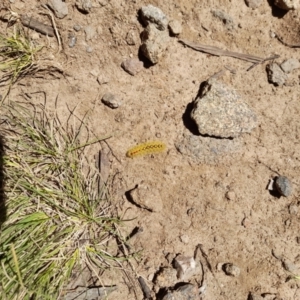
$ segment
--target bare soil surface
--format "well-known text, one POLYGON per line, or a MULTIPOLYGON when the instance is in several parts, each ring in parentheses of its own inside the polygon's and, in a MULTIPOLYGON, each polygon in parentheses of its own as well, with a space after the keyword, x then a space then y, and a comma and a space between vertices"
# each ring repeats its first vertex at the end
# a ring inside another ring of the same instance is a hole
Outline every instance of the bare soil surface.
MULTIPOLYGON (((129 242, 135 251, 143 250, 140 258, 130 261, 134 271, 130 276, 131 280, 118 274, 103 274, 102 280, 103 285, 117 285, 118 289, 110 295, 111 299, 144 299, 136 276, 143 276, 151 289, 158 292, 159 288, 154 282, 160 267, 172 267, 171 261, 178 253, 193 257, 197 245, 201 244, 211 268, 204 268, 205 293, 201 295, 202 299, 247 299, 250 292, 263 295, 265 299, 300 299, 300 284, 296 279, 286 280, 290 274, 281 264, 284 259, 294 264, 294 275, 300 275, 299 174, 300 161, 299 82, 300 69, 294 70, 285 85, 277 87, 268 82, 265 62, 248 71, 251 63, 234 58, 205 54, 184 46, 173 36, 165 53, 155 66, 147 66, 135 76, 131 76, 121 68, 122 60, 132 57, 139 58, 140 37, 143 27, 138 18, 138 11, 142 6, 151 4, 160 8, 168 17, 182 22, 183 31, 178 38, 194 42, 266 58, 276 54, 281 55, 276 61, 280 63, 289 58, 300 59, 300 49, 285 46, 274 36, 274 32, 290 44, 300 44, 299 29, 300 12, 295 10, 283 14, 264 0, 258 9, 251 9, 241 0, 226 1, 222 0, 134 1, 113 0, 109 1, 95 1, 89 14, 79 12, 73 1, 66 1, 69 11, 67 17, 54 20, 62 39, 62 49, 59 53, 56 37, 49 38, 28 29, 28 33, 39 44, 45 45, 44 51, 63 72, 25 78, 12 88, 10 99, 37 104, 46 102, 48 109, 56 109, 62 120, 73 107, 79 119, 87 113, 89 128, 98 137, 113 135, 105 142, 110 151, 110 184, 114 201, 120 215, 133 221, 125 222, 124 233, 129 234, 136 226, 144 229, 129 242), (187 135, 193 135, 184 117, 197 94, 201 83, 222 69, 226 70, 223 80, 240 94, 257 115, 259 124, 251 133, 235 138, 239 145, 235 150, 212 156, 206 153, 198 160, 180 153, 175 146, 187 135), (163 141, 167 146, 166 152, 132 158, 126 157, 126 151, 134 145, 153 140, 163 141), (290 197, 278 197, 267 190, 269 180, 280 174, 288 177, 294 186, 290 197), (148 187, 152 210, 144 209, 129 201, 126 193, 141 183, 148 187), (122 105, 116 109, 109 108, 101 102, 102 95, 109 92, 122 99, 122 105), (240 268, 240 276, 227 276, 219 264, 231 263, 240 268), (229 27, 211 12, 216 9, 221 10, 233 18, 233 29, 229 27), (89 25, 95 30, 93 38, 87 41, 84 28, 89 25), (72 49, 68 45, 70 32, 78 39, 72 49), (134 36, 135 45, 128 45, 126 38, 128 31, 134 36), (278 253, 282 260, 274 257, 271 251, 278 253), (82 29, 76 32, 73 25, 80 25, 82 29), (100 85, 96 78, 105 82, 100 85)), ((41 7, 42 1, 16 1, 10 4, 13 11, 31 16, 50 26, 51 22, 41 7)), ((200 286, 204 275, 200 272, 185 281, 200 286)), ((175 280, 160 288, 174 287, 181 280, 175 280)), ((1 32, 5 31, 6 23, 1 23, 1 32)), ((98 154, 92 150, 91 159, 98 154)), ((196 262, 201 264, 197 255, 196 262)))

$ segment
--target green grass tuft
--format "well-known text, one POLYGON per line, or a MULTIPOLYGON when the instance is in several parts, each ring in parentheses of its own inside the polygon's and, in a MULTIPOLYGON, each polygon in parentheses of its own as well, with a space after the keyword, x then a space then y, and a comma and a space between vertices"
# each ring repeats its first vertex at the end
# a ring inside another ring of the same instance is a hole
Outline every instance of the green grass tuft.
POLYGON ((107 191, 103 192, 98 186, 99 178, 99 172, 92 168, 86 168, 88 161, 85 156, 84 148, 92 142, 85 141, 82 146, 79 142, 83 137, 82 132, 85 128, 82 121, 77 128, 68 126, 69 121, 64 127, 56 116, 50 117, 43 108, 35 110, 34 114, 22 106, 14 104, 6 107, 5 111, 6 121, 0 132, 4 140, 4 154, 3 159, 6 211, 6 221, 1 225, 0 238, 0 289, 1 299, 57 299, 63 288, 67 283, 75 269, 88 265, 90 269, 95 271, 95 276, 99 276, 99 271, 120 266, 119 261, 128 258, 119 253, 119 243, 123 241, 118 228, 122 224, 122 220, 113 214, 107 191))
POLYGON ((19 78, 24 76, 28 74, 31 74, 38 70, 38 64, 37 53, 43 48, 35 45, 26 34, 21 24, 13 26, 13 30, 10 34, 4 35, 0 35, 0 72, 2 73, 0 77, 0 83, 4 83, 8 82, 10 88, 19 78))

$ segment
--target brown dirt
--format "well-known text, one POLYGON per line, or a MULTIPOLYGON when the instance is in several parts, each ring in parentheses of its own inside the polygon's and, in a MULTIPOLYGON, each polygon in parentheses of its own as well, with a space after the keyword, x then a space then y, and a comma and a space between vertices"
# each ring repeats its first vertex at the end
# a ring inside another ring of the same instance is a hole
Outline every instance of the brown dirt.
MULTIPOLYGON (((90 130, 97 136, 114 135, 107 142, 111 150, 111 175, 118 174, 114 177, 112 194, 120 213, 127 219, 135 218, 123 229, 129 234, 134 227, 139 226, 145 230, 131 241, 135 250, 143 249, 141 261, 131 261, 137 274, 146 278, 151 287, 151 279, 161 266, 169 265, 166 257, 168 253, 174 256, 179 253, 192 256, 197 245, 202 244, 207 254, 214 275, 206 282, 207 288, 203 299, 247 299, 249 291, 267 295, 268 299, 300 299, 299 283, 295 280, 285 281, 289 274, 272 254, 272 249, 280 252, 287 259, 300 266, 298 238, 299 234, 299 213, 290 213, 289 207, 294 204, 298 209, 300 153, 299 134, 299 69, 290 74, 288 84, 282 87, 275 87, 268 82, 264 65, 259 65, 250 71, 245 70, 252 64, 237 59, 207 55, 182 46, 176 38, 172 39, 164 56, 157 65, 145 69, 136 76, 128 75, 120 66, 122 61, 130 56, 137 57, 140 44, 139 36, 143 29, 137 18, 137 12, 140 7, 149 3, 143 0, 127 1, 112 0, 102 7, 96 0, 90 14, 83 15, 74 6, 75 1, 67 1, 69 13, 63 20, 56 19, 58 29, 61 34, 64 46, 62 52, 57 55, 57 44, 55 38, 36 37, 38 43, 45 43, 48 53, 52 54, 56 64, 60 64, 65 72, 59 79, 53 76, 25 78, 12 88, 10 98, 19 101, 42 103, 46 94, 48 108, 53 108, 57 97, 57 109, 62 119, 69 108, 77 106, 76 113, 80 118, 88 111, 90 130), (227 65, 236 72, 226 74, 226 82, 237 90, 258 116, 259 124, 255 130, 239 138, 242 145, 237 153, 224 155, 211 164, 197 163, 179 153, 174 145, 186 130, 182 118, 187 106, 196 97, 200 84, 227 65), (163 206, 160 211, 152 212, 137 207, 128 201, 124 193, 143 181, 159 191, 163 206), (160 140, 167 144, 168 150, 164 153, 130 159, 125 156, 127 149, 134 145, 151 140, 160 140), (278 174, 285 175, 293 182, 293 194, 288 198, 272 196, 266 188, 269 180, 278 174), (83 26, 91 25, 97 29, 96 37, 86 42, 83 29, 77 33, 77 45, 73 48, 68 48, 68 35, 76 24, 83 26), (123 105, 113 111, 99 101, 105 92, 114 93, 123 99, 123 105), (231 277, 216 269, 217 264, 230 262, 242 269, 239 277, 231 277), (125 38, 129 29, 135 32, 137 43, 132 46, 127 45, 125 38), (100 85, 97 81, 98 74, 110 79, 109 83, 100 85), (188 235, 188 243, 181 242, 181 235, 188 235), (93 52, 87 53, 86 46, 92 46, 93 52), (228 200, 226 196, 229 190, 233 196, 228 200)), ((183 26, 182 39, 264 57, 280 54, 279 62, 291 57, 300 59, 299 50, 286 47, 270 35, 273 30, 291 44, 300 43, 299 32, 299 11, 293 11, 284 15, 273 9, 266 0, 256 11, 249 8, 242 2, 237 0, 228 1, 220 0, 208 1, 190 0, 166 1, 154 0, 150 3, 160 8, 169 18, 181 21, 183 26), (235 29, 231 31, 211 13, 211 9, 221 9, 234 19, 235 29)), ((102 278, 105 285, 118 284, 118 291, 113 293, 111 299, 143 299, 142 294, 135 278, 135 294, 131 283, 115 274, 102 278)), ((46 23, 51 24, 45 15, 40 15, 40 2, 15 0, 11 6, 14 11, 28 13, 46 23)), ((196 277, 198 284, 202 278, 196 277)))

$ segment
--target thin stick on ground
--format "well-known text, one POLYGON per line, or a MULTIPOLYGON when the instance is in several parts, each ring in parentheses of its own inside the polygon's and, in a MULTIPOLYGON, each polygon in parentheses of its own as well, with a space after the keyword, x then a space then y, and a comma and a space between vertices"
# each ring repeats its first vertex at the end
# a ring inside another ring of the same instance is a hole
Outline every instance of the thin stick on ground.
POLYGON ((57 29, 56 24, 54 17, 52 13, 47 6, 43 4, 42 7, 46 9, 49 12, 45 13, 46 15, 50 16, 52 23, 52 25, 54 29, 55 35, 57 39, 58 45, 58 54, 62 49, 62 45, 60 35, 57 29))
POLYGON ((246 54, 225 50, 224 50, 214 46, 209 46, 201 44, 198 44, 184 40, 179 40, 179 42, 195 50, 211 54, 217 56, 227 56, 235 58, 254 63, 260 63, 265 59, 260 57, 248 54, 246 54))

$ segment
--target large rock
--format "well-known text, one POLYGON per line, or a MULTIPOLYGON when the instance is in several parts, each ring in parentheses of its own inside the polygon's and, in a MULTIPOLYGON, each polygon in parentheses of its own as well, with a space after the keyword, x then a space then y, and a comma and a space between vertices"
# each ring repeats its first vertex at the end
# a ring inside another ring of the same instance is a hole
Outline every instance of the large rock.
POLYGON ((159 60, 165 51, 168 45, 169 39, 170 39, 169 34, 167 30, 164 31, 158 30, 154 24, 149 24, 144 31, 142 35, 142 40, 143 42, 141 46, 141 50, 144 56, 147 58, 154 64, 158 63, 159 60))
POLYGON ((257 119, 256 115, 247 104, 243 102, 235 90, 231 90, 224 84, 214 78, 210 78, 205 84, 200 93, 200 95, 194 102, 194 107, 191 113, 191 117, 195 122, 201 135, 214 137, 227 138, 232 138, 237 137, 241 134, 251 132, 257 125, 257 119))
POLYGON ((299 6, 299 0, 275 0, 274 3, 276 6, 284 10, 290 10, 297 9, 299 6))

